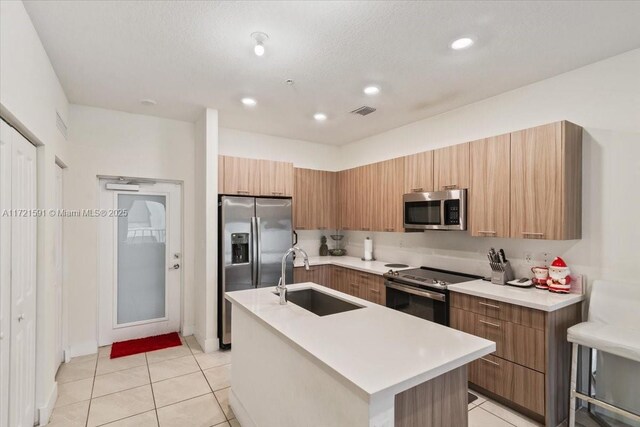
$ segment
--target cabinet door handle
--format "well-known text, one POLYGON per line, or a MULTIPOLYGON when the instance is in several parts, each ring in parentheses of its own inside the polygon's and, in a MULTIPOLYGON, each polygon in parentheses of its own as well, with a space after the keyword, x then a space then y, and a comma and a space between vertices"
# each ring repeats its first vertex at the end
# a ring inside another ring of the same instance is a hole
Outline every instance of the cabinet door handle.
POLYGON ((501 366, 497 363, 488 359, 484 358, 480 358, 480 360, 481 360, 496 366, 498 367, 501 366))
POLYGON ((237 190, 237 194, 249 194, 249 191, 245 190, 237 190))
POLYGON ((377 294, 381 293, 380 292, 379 290, 375 289, 370 289, 370 292, 377 294))
POLYGON ((478 231, 478 233, 483 234, 497 234, 497 232, 495 231, 485 231, 482 230, 478 231))
POLYGON ((420 188, 415 188, 411 189, 411 192, 423 192, 423 187, 418 187, 420 188))
POLYGON ((496 309, 500 309, 500 307, 499 306, 486 303, 482 302, 478 302, 479 305, 481 305, 492 308, 496 309))
POLYGON ((478 320, 479 322, 480 323, 491 326, 496 328, 500 328, 500 325, 498 324, 493 323, 482 320, 478 320))
POLYGON ((540 232, 522 232, 522 235, 525 236, 529 235, 534 236, 544 236, 544 233, 540 232))
POLYGON ((395 228, 385 228, 384 231, 390 232, 395 231, 395 228))
POLYGON ((321 228, 320 226, 316 228, 319 230, 325 230, 328 228, 323 226, 321 228))
POLYGON ((447 190, 456 189, 458 187, 457 184, 450 184, 452 185, 447 185, 443 186, 443 189, 447 190))
POLYGON ((273 192, 270 194, 278 196, 283 194, 283 192, 273 192))
POLYGON ((362 230, 360 231, 370 231, 370 228, 366 227, 364 227, 360 229, 362 230))
POLYGON ((304 230, 306 229, 306 227, 300 226, 296 226, 295 228, 297 229, 304 230))

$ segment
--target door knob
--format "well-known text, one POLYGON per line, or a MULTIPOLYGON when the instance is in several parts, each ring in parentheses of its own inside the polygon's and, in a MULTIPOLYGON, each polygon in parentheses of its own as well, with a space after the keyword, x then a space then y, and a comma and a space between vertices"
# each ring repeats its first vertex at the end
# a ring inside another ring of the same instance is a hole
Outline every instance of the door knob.
POLYGON ((168 269, 170 270, 176 270, 180 268, 180 264, 174 264, 173 266, 168 269))
POLYGON ((17 319, 19 322, 25 319, 25 317, 24 313, 20 315, 19 315, 17 319))

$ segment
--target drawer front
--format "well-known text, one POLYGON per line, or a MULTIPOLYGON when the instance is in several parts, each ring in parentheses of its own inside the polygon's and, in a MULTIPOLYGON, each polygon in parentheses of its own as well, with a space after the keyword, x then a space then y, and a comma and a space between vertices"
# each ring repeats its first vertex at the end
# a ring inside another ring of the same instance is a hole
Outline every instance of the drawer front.
POLYGON ((451 327, 496 342, 496 350, 494 355, 507 360, 544 373, 546 369, 544 331, 527 327, 498 319, 463 310, 453 307, 450 313, 451 327))
POLYGON ((470 363, 469 368, 469 381, 485 389, 503 397, 542 416, 545 414, 544 383, 545 376, 541 373, 494 356, 489 355, 470 363))
POLYGON ((505 303, 490 299, 472 296, 455 292, 451 292, 451 306, 470 311, 480 315, 494 318, 537 329, 544 330, 545 326, 545 312, 512 304, 505 303))

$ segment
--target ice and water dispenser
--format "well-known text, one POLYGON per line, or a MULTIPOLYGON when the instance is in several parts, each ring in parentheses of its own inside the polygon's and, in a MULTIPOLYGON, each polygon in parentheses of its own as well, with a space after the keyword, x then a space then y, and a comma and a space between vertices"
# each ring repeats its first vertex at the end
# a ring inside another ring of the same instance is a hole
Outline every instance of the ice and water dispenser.
POLYGON ((249 262, 249 233, 231 233, 231 242, 232 264, 241 264, 249 262))

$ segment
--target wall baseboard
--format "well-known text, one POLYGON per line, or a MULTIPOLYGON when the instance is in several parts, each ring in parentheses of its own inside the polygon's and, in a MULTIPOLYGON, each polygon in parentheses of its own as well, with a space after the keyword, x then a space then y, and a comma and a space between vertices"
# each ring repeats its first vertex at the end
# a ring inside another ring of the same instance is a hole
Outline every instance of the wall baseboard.
POLYGON ((194 334, 194 325, 184 325, 182 329, 182 335, 185 336, 189 336, 194 334))
MULTIPOLYGON (((93 354, 97 353, 98 349, 98 345, 96 341, 86 341, 86 342, 74 344, 69 346, 68 354, 70 358, 93 354)), ((66 357, 66 351, 65 353, 65 359, 66 357)))
POLYGON ((43 426, 47 425, 51 416, 57 400, 58 394, 58 383, 55 381, 46 403, 43 407, 38 407, 38 418, 39 426, 43 426))

